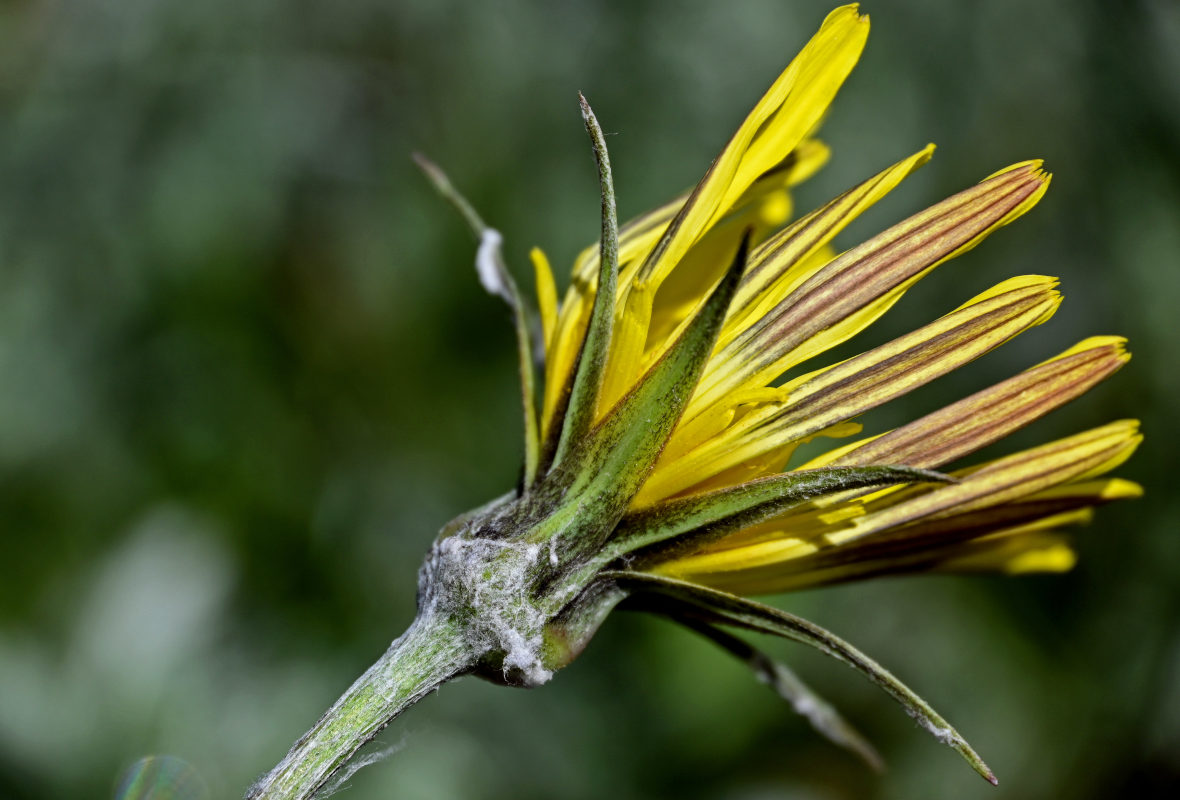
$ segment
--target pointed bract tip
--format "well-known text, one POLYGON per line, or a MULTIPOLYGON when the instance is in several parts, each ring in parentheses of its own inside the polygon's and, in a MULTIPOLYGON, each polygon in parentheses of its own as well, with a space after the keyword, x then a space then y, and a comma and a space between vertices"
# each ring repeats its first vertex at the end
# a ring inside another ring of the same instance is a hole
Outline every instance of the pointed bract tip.
POLYGON ((419 152, 413 152, 410 156, 432 184, 439 195, 452 204, 461 214, 477 237, 481 236, 487 227, 478 213, 466 198, 455 188, 446 174, 439 166, 419 152))
POLYGON ((603 135, 597 118, 584 94, 580 90, 578 94, 580 109, 583 121, 588 130, 597 130, 598 132, 595 138, 600 139, 603 135))
POLYGON ((420 169, 433 181, 437 184, 450 184, 440 167, 420 152, 415 151, 411 153, 411 158, 420 169))
POLYGON ((973 749, 963 740, 962 747, 959 751, 966 759, 972 768, 982 777, 987 781, 994 786, 998 785, 998 779, 992 771, 973 749))
POLYGON ((929 482, 951 484, 956 484, 961 482, 959 478, 936 470, 917 468, 910 468, 917 480, 922 480, 929 482))

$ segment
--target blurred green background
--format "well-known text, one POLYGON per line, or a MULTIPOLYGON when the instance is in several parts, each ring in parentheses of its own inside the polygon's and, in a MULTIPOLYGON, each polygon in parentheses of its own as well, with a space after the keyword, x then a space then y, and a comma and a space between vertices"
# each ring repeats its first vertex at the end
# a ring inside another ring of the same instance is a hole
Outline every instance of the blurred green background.
MULTIPOLYGON (((574 98, 583 89, 609 132, 623 216, 636 214, 694 183, 746 111, 822 20, 831 0, 608 2, 10 0, 0 6, 0 798, 111 798, 120 773, 141 755, 169 753, 194 765, 214 798, 238 797, 410 621, 418 561, 442 521, 509 488, 521 457, 512 340, 503 307, 480 290, 472 268, 474 244, 458 217, 432 194, 408 158, 417 149, 438 160, 506 238, 508 257, 527 281, 527 248, 541 244, 561 272, 597 233, 597 184, 574 98)), ((1092 333, 1128 334, 1136 359, 1109 383, 995 449, 997 453, 1128 415, 1143 417, 1148 440, 1122 474, 1147 483, 1146 499, 1106 510, 1080 537, 1081 565, 1061 578, 899 578, 776 599, 858 643, 939 707, 986 757, 1002 780, 993 790, 852 671, 792 646, 768 642, 881 746, 891 770, 879 778, 824 740, 712 646, 656 620, 617 614, 581 660, 537 692, 510 691, 469 679, 443 688, 382 735, 398 752, 352 779, 348 798, 707 798, 714 799, 1175 797, 1180 786, 1180 507, 1173 491, 1180 377, 1174 341, 1180 300, 1180 6, 1172 0, 996 0, 986 3, 884 0, 866 5, 875 22, 867 51, 823 128, 835 158, 796 198, 806 209, 931 140, 942 146, 932 162, 840 239, 846 245, 1016 160, 1044 156, 1057 178, 1033 214, 927 279, 856 345, 864 347, 925 322, 1019 271, 1061 275, 1066 302, 1051 323, 864 421, 875 431, 1002 378, 1092 333)))

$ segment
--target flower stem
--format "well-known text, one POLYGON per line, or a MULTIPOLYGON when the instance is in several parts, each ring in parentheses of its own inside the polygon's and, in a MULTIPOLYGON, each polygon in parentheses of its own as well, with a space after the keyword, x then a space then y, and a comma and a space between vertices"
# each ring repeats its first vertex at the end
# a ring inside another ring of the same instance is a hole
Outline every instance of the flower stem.
POLYGON ((389 648, 336 702, 311 729, 296 742, 283 760, 249 789, 245 800, 309 800, 342 769, 353 755, 402 712, 441 684, 469 670, 473 657, 458 628, 448 619, 432 615, 420 616, 389 648))

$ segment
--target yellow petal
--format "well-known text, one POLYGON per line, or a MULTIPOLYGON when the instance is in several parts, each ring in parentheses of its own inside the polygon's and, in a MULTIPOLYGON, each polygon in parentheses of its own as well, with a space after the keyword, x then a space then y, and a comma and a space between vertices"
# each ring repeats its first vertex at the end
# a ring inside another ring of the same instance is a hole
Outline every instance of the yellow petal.
POLYGON ((912 217, 835 259, 789 294, 770 311, 713 355, 716 364, 703 378, 693 407, 708 406, 739 386, 764 385, 791 367, 846 340, 884 313, 913 283, 939 264, 972 247, 991 232, 1032 206, 1044 191, 1048 178, 1033 165, 1024 165, 987 180, 912 217))
POLYGON ((1034 573, 1057 573, 1069 571, 1076 565, 1077 556, 1066 535, 1052 531, 1044 531, 1029 536, 1019 533, 1005 534, 980 540, 956 555, 946 559, 934 567, 934 571, 955 573, 1000 572, 1010 575, 1020 575, 1034 573))
POLYGON ((649 285, 633 286, 628 294, 622 312, 616 315, 612 334, 611 349, 605 372, 599 406, 600 415, 608 412, 638 379, 652 310, 653 287, 649 285))
POLYGON ((927 468, 939 467, 996 441, 1083 393, 1118 370, 1130 358, 1124 349, 1125 340, 1119 337, 1092 337, 1081 342, 1057 356, 1022 373, 883 435, 823 455, 803 467, 899 464, 927 468))
POLYGON ((1094 474, 1096 470, 1113 468, 1130 456, 1141 440, 1137 421, 1124 420, 1019 453, 963 472, 960 483, 936 488, 857 520, 849 530, 831 533, 827 538, 832 544, 842 544, 924 518, 967 512, 1002 504, 1072 480, 1082 480, 1094 474))
POLYGON ((669 234, 647 259, 638 275, 638 282, 659 284, 700 236, 729 210, 742 194, 763 174, 782 161, 820 120, 837 91, 859 58, 868 34, 868 18, 859 15, 856 4, 835 9, 828 15, 820 29, 759 101, 698 185, 670 227, 669 234))
MULTIPOLYGON (((746 595, 779 593, 878 577, 930 572, 947 573, 999 572, 1014 575, 1042 572, 1064 572, 1072 568, 1077 561, 1067 535, 1054 531, 1041 531, 1034 533, 1012 533, 958 545, 952 554, 943 549, 908 554, 894 558, 871 559, 790 572, 767 568, 712 575, 704 578, 690 577, 712 587, 746 595)), ((807 560, 804 554, 797 563, 807 560)))
POLYGON ((723 346, 753 321, 762 317, 809 276, 794 268, 820 248, 828 243, 849 224, 899 184, 906 177, 929 160, 935 148, 931 144, 919 152, 893 165, 802 218, 773 237, 753 252, 749 267, 732 305, 727 322, 718 343, 723 346))
MULTIPOLYGON (((692 261, 707 265, 709 257, 724 252, 721 267, 726 266, 746 223, 764 231, 781 224, 790 212, 790 202, 785 190, 810 176, 825 163, 829 155, 827 146, 815 139, 805 139, 780 165, 758 180, 734 206, 732 223, 716 227, 707 233, 692 253, 692 261)), ((559 310, 554 333, 547 339, 543 429, 547 430, 563 386, 569 377, 580 346, 596 290, 599 248, 596 244, 583 250, 575 264, 573 281, 559 310)), ((653 359, 645 357, 641 366, 634 362, 642 348, 639 338, 650 340, 655 335, 671 341, 680 329, 668 327, 678 318, 685 324, 721 274, 700 276, 700 269, 694 278, 705 282, 692 288, 698 295, 691 304, 684 298, 686 287, 681 288, 680 306, 674 293, 664 301, 669 308, 650 310, 665 315, 657 322, 662 327, 654 334, 636 320, 622 335, 627 336, 627 343, 614 345, 630 354, 627 365, 618 364, 618 383, 610 387, 610 396, 600 401, 600 412, 605 413, 653 359)), ((642 261, 657 243, 691 193, 685 193, 675 200, 624 224, 619 230, 620 286, 626 286, 633 281, 642 261)), ((620 319, 624 317, 628 300, 627 292, 620 292, 616 312, 620 319)))
POLYGON ((857 60, 868 36, 868 18, 859 16, 855 4, 833 10, 817 33, 759 101, 668 226, 664 235, 633 274, 628 270, 621 271, 620 294, 623 309, 618 319, 625 323, 615 330, 606 373, 613 378, 604 388, 604 409, 610 408, 640 374, 656 291, 698 242, 725 216, 760 177, 784 160, 818 122, 857 60))
POLYGON ((840 364, 798 378, 780 389, 785 401, 767 405, 741 419, 711 441, 674 460, 661 460, 635 502, 641 504, 678 493, 706 478, 871 409, 968 362, 1050 316, 1059 302, 1052 277, 1024 276, 1001 283, 946 316, 914 332, 840 364))
POLYGON ((1135 421, 1120 421, 958 473, 959 483, 934 487, 913 485, 891 495, 882 495, 855 514, 838 513, 861 505, 863 499, 837 507, 831 516, 812 511, 779 520, 777 532, 766 522, 763 535, 743 539, 741 532, 716 543, 706 551, 661 565, 657 571, 733 591, 779 591, 881 573, 931 567, 953 557, 974 552, 968 543, 1003 533, 1030 533, 1088 521, 1093 505, 1137 494, 1139 487, 1127 481, 1089 481, 1084 478, 1101 466, 1119 463, 1131 454, 1141 439, 1135 421))
POLYGON ((557 318, 557 297, 555 281, 549 261, 541 249, 534 247, 530 252, 530 258, 534 267, 537 300, 542 326, 543 343, 547 353, 549 351, 557 318))

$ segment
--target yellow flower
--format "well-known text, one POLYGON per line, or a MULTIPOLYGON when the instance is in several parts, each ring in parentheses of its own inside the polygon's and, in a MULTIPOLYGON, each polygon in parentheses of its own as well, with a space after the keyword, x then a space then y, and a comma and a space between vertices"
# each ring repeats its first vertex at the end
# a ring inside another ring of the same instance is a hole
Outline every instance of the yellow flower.
POLYGON ((525 465, 516 489, 444 526, 420 572, 418 617, 410 628, 247 795, 252 798, 309 798, 391 719, 442 682, 469 673, 512 685, 538 686, 579 655, 613 608, 655 612, 693 629, 741 659, 822 733, 877 764, 873 748, 789 670, 731 633, 730 629, 772 634, 808 644, 863 672, 991 782, 995 777, 963 737, 915 693, 856 648, 806 620, 745 597, 892 573, 995 570, 1011 573, 1068 570, 1075 559, 1064 529, 1088 520, 1094 506, 1141 493, 1137 484, 1101 477, 1129 457, 1141 439, 1135 421, 1121 421, 947 475, 934 470, 959 460, 1076 397, 1120 368, 1128 358, 1118 337, 1094 337, 999 384, 882 435, 852 440, 799 464, 797 446, 815 438, 848 439, 861 431, 853 419, 984 354, 1053 315, 1060 302, 1055 279, 1037 274, 1010 278, 904 336, 838 363, 815 369, 814 360, 868 327, 924 275, 1034 207, 1050 183, 1037 160, 1015 164, 842 253, 832 243, 845 227, 933 155, 929 145, 790 224, 790 188, 824 164, 829 151, 811 135, 865 45, 869 20, 849 5, 836 10, 751 112, 693 191, 619 228, 603 133, 584 98, 581 106, 598 166, 602 203, 602 241, 578 257, 571 286, 560 304, 548 260, 533 250, 544 359, 543 398, 537 413, 533 355, 538 350, 523 299, 500 257, 500 234, 486 226, 434 165, 419 160, 439 189, 457 204, 479 237, 476 264, 481 283, 513 308, 524 402, 525 465))
MULTIPOLYGON (((863 439, 797 465, 790 464, 796 447, 816 437, 847 438, 861 429, 850 420, 984 354, 1052 315, 1060 302, 1055 278, 1033 275, 1008 279, 912 333, 838 364, 808 371, 778 386, 780 377, 866 329, 921 277, 1035 206, 1050 184, 1038 161, 1018 163, 840 254, 831 247, 836 234, 933 155, 931 144, 783 228, 790 202, 786 190, 821 167, 829 151, 810 135, 861 53, 870 23, 853 5, 837 9, 751 112, 697 187, 688 195, 619 228, 619 287, 613 302, 614 329, 595 415, 600 420, 665 352, 720 280, 745 231, 753 231, 748 264, 696 386, 655 467, 629 505, 631 514, 682 504, 685 500, 792 469, 883 464, 938 468, 969 454, 1084 392, 1127 361, 1122 338, 1097 336, 998 385, 884 435, 863 439)), ((1004 459, 951 473, 960 482, 851 491, 822 498, 744 528, 695 537, 694 546, 649 553, 642 559, 645 570, 745 594, 769 593, 887 573, 933 570, 1063 571, 1074 565, 1073 550, 1059 529, 1088 520, 1091 506, 1141 493, 1133 482, 1096 479, 1128 458, 1141 438, 1134 422, 1123 421, 1004 459)), ((590 317, 599 266, 598 247, 583 251, 574 268, 572 285, 559 307, 548 262, 539 249, 532 252, 544 333, 546 371, 541 436, 551 433, 590 317)))

